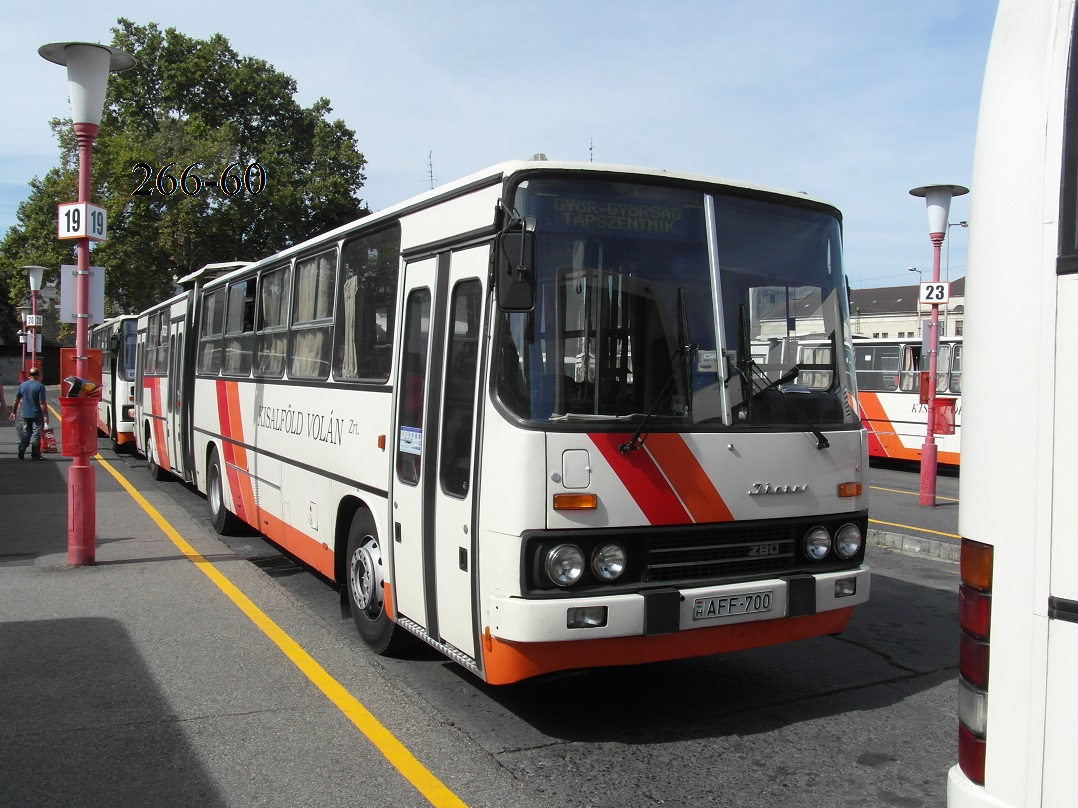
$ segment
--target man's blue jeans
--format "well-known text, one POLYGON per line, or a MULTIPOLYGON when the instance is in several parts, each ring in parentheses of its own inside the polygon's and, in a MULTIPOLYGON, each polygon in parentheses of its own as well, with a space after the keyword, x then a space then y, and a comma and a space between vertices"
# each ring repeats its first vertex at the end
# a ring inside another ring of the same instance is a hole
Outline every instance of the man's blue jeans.
POLYGON ((19 455, 22 456, 28 446, 31 448, 31 454, 32 458, 41 459, 40 440, 41 431, 44 426, 44 415, 43 414, 30 418, 23 418, 24 426, 20 438, 18 447, 19 455))

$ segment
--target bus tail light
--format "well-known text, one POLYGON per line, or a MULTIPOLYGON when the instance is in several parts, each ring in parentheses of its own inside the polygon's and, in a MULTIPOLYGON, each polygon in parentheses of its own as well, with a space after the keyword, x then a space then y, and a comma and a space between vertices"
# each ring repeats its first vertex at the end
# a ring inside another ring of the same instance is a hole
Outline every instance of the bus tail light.
POLYGON ((959 590, 960 666, 958 709, 959 725, 959 767, 969 780, 979 785, 984 785, 987 721, 992 579, 993 565, 993 547, 963 538, 961 552, 961 582, 959 590))

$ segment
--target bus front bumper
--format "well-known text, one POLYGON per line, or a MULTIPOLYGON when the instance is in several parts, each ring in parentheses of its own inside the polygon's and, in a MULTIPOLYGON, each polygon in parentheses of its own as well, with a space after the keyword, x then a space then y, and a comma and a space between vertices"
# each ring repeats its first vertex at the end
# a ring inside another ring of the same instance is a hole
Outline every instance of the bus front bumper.
POLYGON ((727 625, 805 616, 856 606, 869 600, 870 569, 863 565, 859 569, 681 590, 671 587, 636 593, 574 598, 533 599, 493 595, 487 601, 486 625, 491 636, 508 642, 534 643, 661 635, 727 625))

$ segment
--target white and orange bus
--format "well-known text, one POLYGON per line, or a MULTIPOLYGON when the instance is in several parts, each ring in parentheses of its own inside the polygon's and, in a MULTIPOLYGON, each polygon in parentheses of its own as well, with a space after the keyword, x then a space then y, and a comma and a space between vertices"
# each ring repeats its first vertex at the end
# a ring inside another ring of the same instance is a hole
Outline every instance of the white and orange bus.
POLYGON ((958 765, 950 769, 947 804, 954 807, 1074 806, 1078 800, 1074 771, 1078 717, 1078 541, 1075 526, 1078 521, 1078 422, 1073 413, 1078 391, 1078 107, 1078 36, 1074 0, 1000 0, 984 78, 973 169, 965 337, 971 348, 964 368, 963 393, 967 403, 960 493, 959 532, 963 535, 959 616, 961 630, 958 712, 958 765), (1021 323, 1009 339, 1000 339, 1001 324, 1021 323))
POLYGON ((134 426, 136 355, 136 331, 137 317, 133 315, 120 315, 93 326, 90 331, 90 347, 100 349, 102 358, 102 391, 98 406, 98 429, 101 434, 109 438, 113 449, 118 452, 135 449, 134 426))
POLYGON ((805 196, 664 171, 532 160, 495 166, 251 264, 208 267, 181 280, 187 292, 139 316, 141 391, 138 435, 153 468, 176 472, 206 493, 214 525, 224 533, 244 521, 339 585, 365 642, 387 653, 409 634, 422 639, 491 684, 508 683, 553 671, 706 655, 840 632, 870 589, 863 544, 867 528, 866 437, 856 409, 839 211, 805 196), (755 359, 749 346, 762 338, 779 347, 822 332, 829 342, 810 363, 785 363, 777 350, 755 359))
MULTIPOLYGON (((927 405, 921 402, 920 389, 921 372, 928 370, 928 356, 920 340, 904 340, 855 337, 853 343, 860 412, 868 433, 869 453, 872 458, 920 461, 927 428, 927 405)), ((962 393, 963 337, 941 337, 937 357, 937 401, 947 399, 954 411, 953 432, 935 435, 939 464, 960 465, 962 393)))

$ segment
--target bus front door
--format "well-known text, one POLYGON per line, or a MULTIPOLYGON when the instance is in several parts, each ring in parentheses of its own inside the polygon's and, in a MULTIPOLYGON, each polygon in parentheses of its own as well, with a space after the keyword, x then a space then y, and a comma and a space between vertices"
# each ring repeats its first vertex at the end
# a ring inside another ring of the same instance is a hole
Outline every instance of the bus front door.
POLYGON ((393 450, 395 455, 392 480, 393 548, 393 584, 397 613, 424 627, 429 636, 476 659, 478 648, 476 614, 474 470, 476 402, 482 344, 483 279, 486 273, 489 248, 481 247, 441 255, 407 265, 404 276, 403 336, 399 348, 400 379, 393 450))

